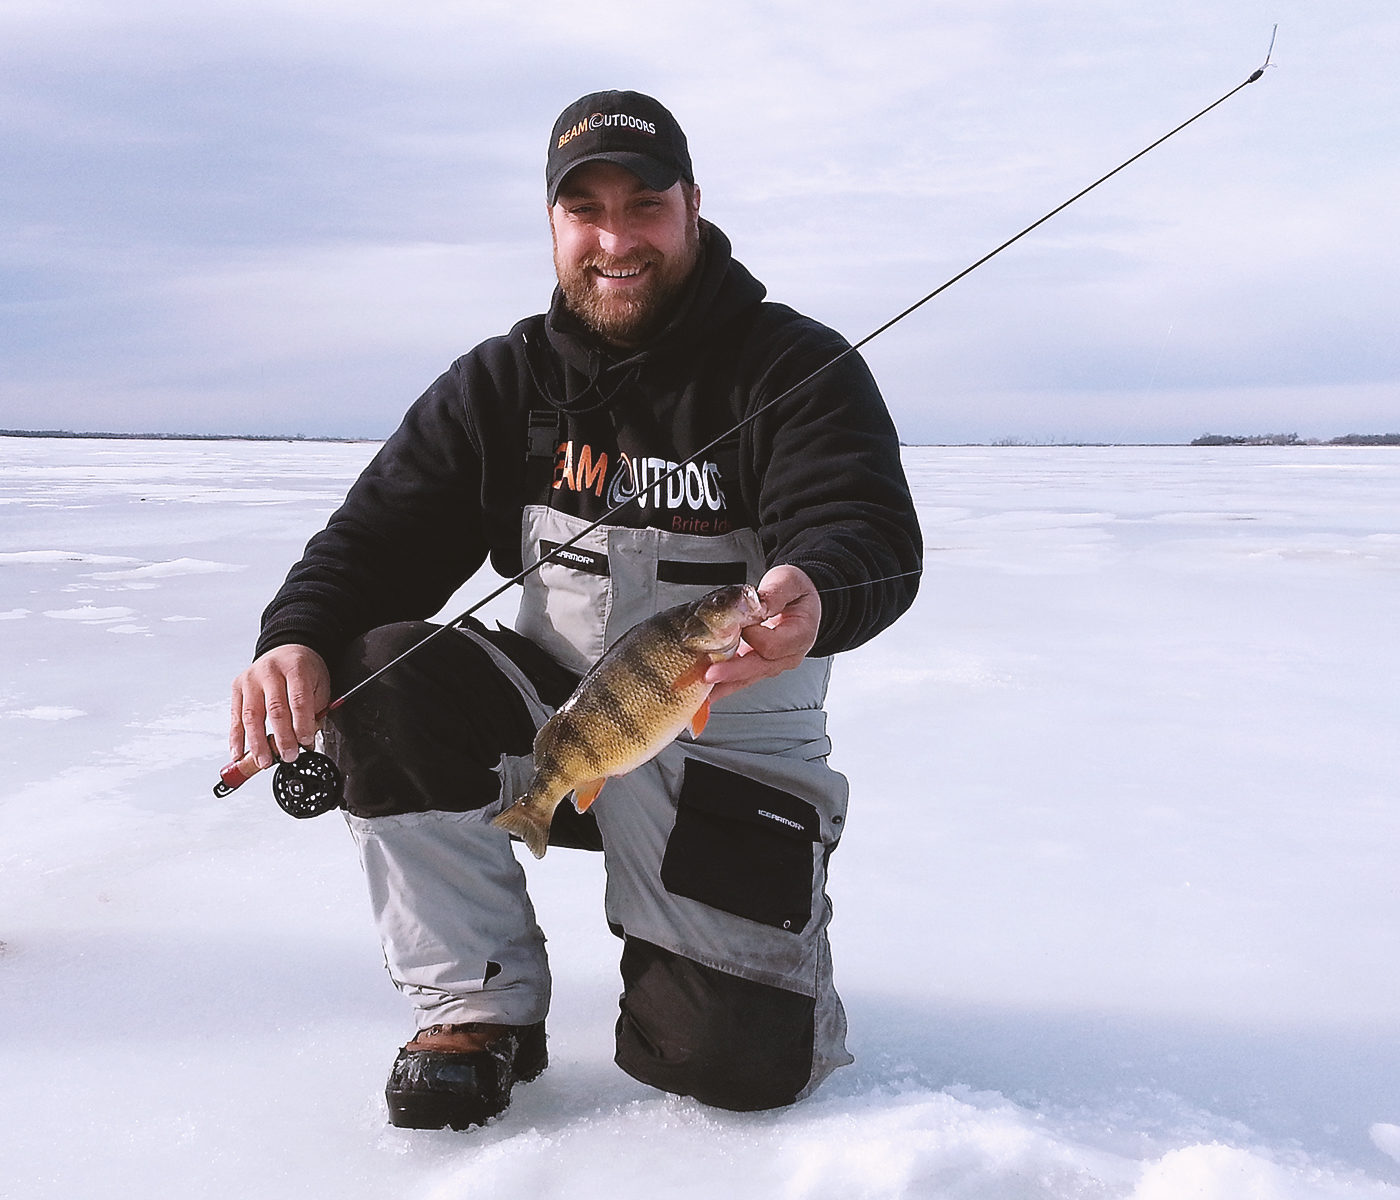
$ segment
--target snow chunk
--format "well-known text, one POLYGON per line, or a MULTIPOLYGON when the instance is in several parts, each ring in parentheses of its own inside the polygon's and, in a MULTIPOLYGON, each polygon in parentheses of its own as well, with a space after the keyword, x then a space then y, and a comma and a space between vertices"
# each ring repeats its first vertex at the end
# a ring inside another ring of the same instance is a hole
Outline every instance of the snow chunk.
POLYGON ((813 1101, 788 1111, 762 1114, 728 1114, 673 1097, 642 1100, 546 1123, 547 1135, 534 1125, 484 1148, 442 1178, 428 1194, 434 1200, 471 1194, 547 1198, 641 1195, 783 1197, 787 1200, 849 1200, 853 1198, 936 1197, 961 1200, 1058 1200, 1071 1196, 1101 1200, 1126 1196, 1137 1171, 1133 1161, 1066 1142, 1039 1128, 1034 1117, 999 1098, 987 1109, 943 1093, 919 1092, 894 1096, 887 1093, 813 1101))
POLYGON ((13 563, 20 564, 74 562, 103 565, 139 562, 140 560, 132 557, 104 555, 78 551, 52 549, 39 550, 0 552, 0 565, 13 563))
POLYGON ((44 721, 58 721, 69 720, 86 716, 85 710, 64 706, 36 706, 29 708, 14 711, 6 715, 44 721))
POLYGON ((1400 1126, 1387 1123, 1375 1123, 1369 1130, 1371 1141, 1383 1152, 1400 1163, 1400 1126))
POLYGON ((129 580, 163 578, 205 574, 238 572, 246 569, 246 564, 236 564, 183 557, 177 559, 153 563, 125 570, 94 572, 90 578, 108 580, 129 580))
POLYGON ((1352 1180, 1322 1172, 1310 1164, 1297 1169, 1288 1169, 1252 1151, 1216 1143, 1190 1146, 1171 1151, 1144 1169, 1143 1175, 1128 1200, 1254 1200, 1314 1200, 1377 1197, 1391 1193, 1391 1188, 1359 1179, 1352 1180))
POLYGON ((102 623, 120 621, 136 615, 133 609, 117 606, 100 608, 88 605, 77 608, 62 610, 50 610, 43 613, 46 617, 65 620, 74 620, 90 623, 102 623))

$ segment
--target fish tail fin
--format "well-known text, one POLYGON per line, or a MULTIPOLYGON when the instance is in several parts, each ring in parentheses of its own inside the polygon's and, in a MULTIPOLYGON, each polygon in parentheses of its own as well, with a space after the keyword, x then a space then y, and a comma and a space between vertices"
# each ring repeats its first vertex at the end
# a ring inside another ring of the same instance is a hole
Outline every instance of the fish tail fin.
POLYGON ((528 792, 493 819, 492 824, 520 838, 537 859, 543 858, 547 849, 551 822, 556 804, 543 803, 528 792))

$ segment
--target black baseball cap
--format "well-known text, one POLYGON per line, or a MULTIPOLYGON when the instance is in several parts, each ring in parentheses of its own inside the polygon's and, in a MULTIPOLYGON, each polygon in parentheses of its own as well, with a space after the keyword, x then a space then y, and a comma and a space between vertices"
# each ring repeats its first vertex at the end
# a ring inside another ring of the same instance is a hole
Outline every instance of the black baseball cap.
POLYGON ((614 90, 592 93, 581 98, 564 110, 554 124, 547 157, 546 176, 548 202, 553 205, 565 176, 574 168, 585 163, 600 160, 614 163, 634 173, 650 188, 665 191, 681 179, 694 183, 693 172, 685 135, 670 112, 656 100, 639 92, 614 90))

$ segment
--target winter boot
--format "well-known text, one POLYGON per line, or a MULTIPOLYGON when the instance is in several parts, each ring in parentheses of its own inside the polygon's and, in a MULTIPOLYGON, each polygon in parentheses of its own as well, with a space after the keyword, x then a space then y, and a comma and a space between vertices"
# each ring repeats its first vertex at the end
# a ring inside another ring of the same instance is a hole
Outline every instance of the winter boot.
POLYGON ((534 1079, 548 1064, 544 1022, 526 1026, 475 1024, 436 1025, 423 1030, 402 1048, 392 1068, 385 1092, 392 1126, 421 1129, 463 1129, 482 1124, 508 1107, 514 1083, 534 1079))

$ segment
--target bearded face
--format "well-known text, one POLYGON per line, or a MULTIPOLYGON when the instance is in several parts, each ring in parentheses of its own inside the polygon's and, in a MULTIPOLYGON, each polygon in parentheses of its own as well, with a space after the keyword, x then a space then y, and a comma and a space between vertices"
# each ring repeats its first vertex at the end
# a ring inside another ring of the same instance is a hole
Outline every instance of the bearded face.
POLYGON ((662 193, 648 188, 629 171, 605 161, 583 164, 568 176, 550 213, 556 273, 567 307, 592 331, 611 344, 629 348, 645 343, 665 326, 699 258, 698 189, 681 181, 662 193))

